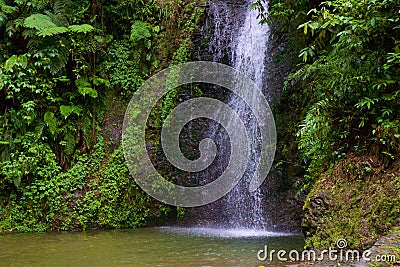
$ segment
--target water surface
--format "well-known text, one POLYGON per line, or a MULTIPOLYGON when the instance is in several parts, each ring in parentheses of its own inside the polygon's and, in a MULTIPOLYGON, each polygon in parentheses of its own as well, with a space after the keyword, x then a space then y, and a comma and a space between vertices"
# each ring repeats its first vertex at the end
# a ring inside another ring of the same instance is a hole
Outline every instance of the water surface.
POLYGON ((301 236, 273 232, 238 229, 192 228, 163 227, 159 228, 150 228, 123 230, 102 231, 94 233, 41 233, 0 235, 0 266, 126 266, 186 266, 282 266, 282 263, 261 262, 257 258, 257 252, 266 245, 271 249, 296 249, 301 250, 303 243, 301 236))

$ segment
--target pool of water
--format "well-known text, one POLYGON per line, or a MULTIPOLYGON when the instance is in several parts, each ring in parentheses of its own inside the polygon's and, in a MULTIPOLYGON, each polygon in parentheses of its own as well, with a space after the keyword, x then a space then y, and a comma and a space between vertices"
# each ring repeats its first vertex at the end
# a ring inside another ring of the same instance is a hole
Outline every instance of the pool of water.
POLYGON ((48 233, 14 234, 0 235, 0 266, 7 266, 107 266, 185 266, 282 266, 282 263, 274 262, 262 262, 257 259, 257 252, 267 245, 269 249, 294 249, 301 250, 303 243, 301 235, 263 231, 240 229, 196 228, 161 227, 159 228, 149 228, 79 233, 48 233))

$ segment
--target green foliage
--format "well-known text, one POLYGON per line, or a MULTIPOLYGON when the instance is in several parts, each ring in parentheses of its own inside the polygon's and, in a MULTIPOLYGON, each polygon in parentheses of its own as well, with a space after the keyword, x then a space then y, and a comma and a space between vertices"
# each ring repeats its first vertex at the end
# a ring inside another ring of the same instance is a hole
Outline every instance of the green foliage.
POLYGON ((400 82, 398 72, 399 63, 398 58, 400 35, 398 24, 400 20, 398 1, 346 1, 338 0, 319 3, 286 1, 270 2, 271 21, 286 24, 277 31, 287 31, 290 36, 289 44, 302 43, 304 47, 296 47, 299 57, 302 61, 288 78, 283 97, 284 101, 291 101, 296 107, 295 112, 301 116, 300 130, 291 129, 292 133, 296 131, 298 147, 302 153, 300 158, 307 164, 311 182, 317 178, 322 171, 331 167, 348 152, 353 151, 362 152, 366 149, 390 158, 399 153, 400 143, 398 126, 400 118, 396 112, 400 107, 398 95, 400 82), (301 15, 291 18, 292 10, 301 10, 301 15), (296 33, 289 30, 287 26, 294 26, 299 29, 296 33), (299 33, 306 39, 302 40, 299 33))
POLYGON ((55 161, 56 156, 47 144, 43 144, 38 142, 36 134, 31 132, 28 132, 18 140, 14 140, 13 146, 19 145, 21 146, 21 150, 15 150, 9 155, 9 159, 2 162, 1 167, 1 174, 3 174, 6 180, 2 182, 12 182, 17 188, 21 186, 21 183, 27 183, 33 175, 34 176, 40 178, 50 177, 56 174, 60 169, 60 168, 55 161))
POLYGON ((75 82, 78 92, 84 96, 87 95, 92 96, 90 97, 95 98, 98 96, 98 92, 94 89, 92 88, 90 83, 85 79, 84 78, 80 78, 75 81, 75 82))
MULTIPOLYGON (((101 135, 109 129, 103 129, 109 109, 110 99, 116 99, 120 106, 111 108, 124 110, 121 99, 127 100, 150 75, 173 62, 183 62, 190 57, 190 35, 196 28, 202 9, 195 0, 144 1, 140 0, 104 2, 51 0, 47 1, 16 1, 0 0, 0 45, 2 53, 0 61, 0 231, 33 231, 85 229, 93 227, 113 228, 142 226, 152 219, 170 215, 175 210, 158 204, 137 187, 127 170, 121 148, 106 143, 109 147, 105 147, 101 135)), ((158 115, 150 119, 156 121, 161 120, 158 115)))
POLYGON ((83 24, 81 25, 72 25, 68 26, 68 30, 72 32, 79 33, 88 33, 94 30, 93 26, 92 26, 88 24, 83 24))
POLYGON ((37 34, 42 37, 49 36, 51 36, 64 33, 68 31, 69 30, 65 27, 60 27, 53 23, 50 17, 46 15, 40 14, 33 14, 25 19, 24 22, 24 26, 28 28, 32 28, 37 30, 37 34))
MULTIPOLYGON (((283 86, 282 96, 276 108, 280 150, 282 161, 289 166, 301 166, 305 171, 297 175, 298 183, 307 195, 304 211, 303 229, 308 247, 328 247, 334 245, 338 238, 345 238, 351 247, 366 248, 380 235, 385 234, 399 219, 399 198, 397 158, 400 152, 399 77, 400 26, 399 2, 392 0, 379 1, 369 0, 337 0, 320 2, 316 1, 269 0, 269 16, 265 21, 271 25, 275 35, 284 41, 284 49, 278 57, 285 62, 291 61, 290 73, 283 86)), ((263 11, 260 1, 254 7, 263 11)))
MULTIPOLYGON (((59 168, 51 169, 49 164, 44 162, 45 169, 40 170, 41 179, 35 179, 30 183, 21 187, 20 196, 11 195, 7 205, 0 208, 0 229, 10 231, 33 231, 87 229, 91 227, 116 228, 127 227, 137 227, 143 225, 149 216, 149 207, 154 200, 138 188, 129 174, 124 159, 122 149, 118 149, 111 156, 107 166, 101 167, 101 160, 104 156, 104 149, 102 141, 100 140, 91 156, 81 155, 75 165, 65 173, 61 172, 59 168)), ((46 157, 55 164, 54 155, 49 151, 42 157, 46 157)), ((15 166, 16 162, 13 167, 19 167, 14 170, 25 170, 19 166, 15 166)), ((38 160, 37 154, 31 160, 38 160)), ((25 164, 30 166, 29 161, 25 164)))
MULTIPOLYGON (((311 46, 317 57, 308 64, 304 65, 293 77, 294 80, 303 80, 302 83, 310 88, 316 99, 326 98, 330 107, 326 108, 325 114, 309 110, 305 122, 308 123, 313 120, 329 120, 334 128, 318 136, 328 142, 335 142, 339 145, 331 145, 330 149, 309 152, 317 149, 309 135, 300 134, 301 143, 304 149, 316 157, 330 153, 336 149, 339 154, 353 148, 343 147, 342 143, 355 144, 367 140, 377 144, 380 151, 388 153, 397 153, 400 144, 391 138, 398 133, 398 122, 400 118, 392 111, 400 109, 398 98, 392 96, 399 94, 399 79, 396 65, 386 66, 392 54, 399 49, 398 43, 400 39, 399 32, 396 27, 400 18, 397 12, 389 12, 383 11, 395 9, 398 3, 394 1, 374 2, 369 3, 359 2, 332 1, 323 3, 320 9, 310 10, 313 19, 299 26, 307 35, 307 28, 311 28, 311 36, 315 36, 311 46)), ((314 134, 318 135, 318 127, 314 127, 314 134)), ((309 57, 313 58, 314 54, 308 53, 309 57)), ((308 57, 303 57, 306 62, 308 57)))
POLYGON ((139 21, 135 21, 132 26, 131 31, 130 39, 134 44, 138 44, 141 40, 145 41, 146 43, 145 46, 150 49, 151 43, 148 41, 145 40, 149 38, 152 36, 151 31, 152 29, 150 24, 145 22, 139 21))
POLYGON ((106 71, 112 73, 110 80, 111 87, 120 92, 124 96, 129 96, 133 92, 137 90, 143 83, 147 74, 140 71, 140 62, 134 60, 133 51, 130 47, 130 43, 127 41, 120 41, 114 43, 109 49, 108 55, 110 59, 104 63, 104 67, 106 71))
POLYGON ((48 111, 44 114, 44 118, 43 119, 45 124, 48 126, 51 133, 52 134, 54 135, 56 133, 57 129, 57 120, 53 112, 48 111))
POLYGON ((60 108, 60 112, 62 116, 66 119, 72 114, 75 114, 79 116, 81 114, 82 110, 83 109, 78 106, 73 106, 75 105, 69 106, 61 105, 60 108))

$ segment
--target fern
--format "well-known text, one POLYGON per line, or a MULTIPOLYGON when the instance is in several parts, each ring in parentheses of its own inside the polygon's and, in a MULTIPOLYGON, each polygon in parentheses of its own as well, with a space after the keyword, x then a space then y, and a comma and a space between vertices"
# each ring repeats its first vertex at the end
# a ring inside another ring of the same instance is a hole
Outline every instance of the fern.
POLYGON ((8 18, 7 19, 7 15, 1 12, 0 13, 0 27, 4 25, 6 22, 8 18))
POLYGON ((69 50, 65 47, 61 46, 53 49, 43 50, 47 53, 51 59, 51 67, 50 71, 53 75, 59 72, 67 63, 69 56, 69 50))
MULTIPOLYGON (((34 29, 27 29, 22 32, 22 36, 27 40, 32 38, 32 37, 36 36, 36 30, 34 29)), ((31 49, 31 45, 32 45, 30 41, 28 41, 28 47, 29 51, 31 49)))
POLYGON ((67 27, 57 26, 52 20, 51 16, 42 14, 34 14, 24 19, 24 26, 30 29, 36 29, 39 36, 44 37, 48 36, 52 36, 68 32, 79 33, 87 33, 92 31, 93 27, 87 24, 77 25, 71 25, 67 27))
POLYGON ((68 31, 69 30, 65 27, 61 27, 56 25, 48 15, 38 14, 33 14, 25 19, 24 22, 24 26, 31 29, 36 29, 39 36, 43 37, 56 35, 64 33, 68 31))
POLYGON ((72 25, 68 26, 68 30, 71 32, 80 33, 86 33, 90 32, 94 29, 93 26, 92 26, 88 24, 83 24, 79 25, 72 25))
POLYGON ((53 12, 48 12, 50 11, 45 12, 50 18, 51 16, 52 21, 59 26, 68 26, 68 21, 67 17, 66 8, 70 3, 70 1, 62 0, 57 0, 59 1, 55 1, 52 7, 53 12))
POLYGON ((53 28, 58 26, 53 22, 49 16, 42 14, 33 14, 25 19, 24 22, 24 26, 28 28, 35 29, 39 31, 41 31, 47 28, 53 28))
POLYGON ((69 30, 65 27, 53 27, 51 28, 47 28, 42 30, 38 32, 38 35, 42 37, 51 36, 61 34, 66 32, 69 30))
POLYGON ((65 14, 55 14, 49 11, 44 11, 45 15, 49 16, 53 22, 57 25, 62 26, 68 26, 68 21, 66 16, 63 15, 65 14))
MULTIPOLYGON (((29 40, 27 46, 30 51, 36 51, 40 50, 46 54, 48 54, 51 59, 51 66, 50 70, 51 74, 57 74, 66 64, 69 57, 71 48, 65 38, 67 36, 60 36, 67 33, 72 34, 82 33, 86 34, 94 29, 91 25, 87 24, 77 25, 71 25, 67 27, 61 25, 67 25, 67 21, 63 22, 64 16, 60 10, 55 14, 45 10, 45 14, 34 14, 24 19, 23 24, 26 28, 22 33, 25 38, 29 40), (50 38, 46 38, 46 37, 59 36, 58 39, 50 38)), ((87 90, 91 87, 81 87, 83 96, 87 94, 95 98, 97 91, 87 90)), ((58 4, 57 9, 61 8, 62 4, 58 4)))
POLYGON ((149 38, 150 36, 151 38, 150 26, 148 23, 140 21, 135 21, 133 25, 132 24, 130 40, 135 43, 138 43, 140 40, 149 38))
POLYGON ((16 7, 10 6, 6 4, 4 0, 0 0, 0 27, 6 24, 8 19, 8 15, 11 15, 19 9, 16 7))
POLYGON ((58 15, 62 15, 64 16, 66 12, 66 8, 70 3, 70 1, 66 0, 57 0, 59 1, 55 1, 53 5, 53 14, 58 15))
POLYGON ((22 17, 18 17, 20 18, 15 19, 13 22, 16 28, 19 28, 24 26, 24 18, 22 17))

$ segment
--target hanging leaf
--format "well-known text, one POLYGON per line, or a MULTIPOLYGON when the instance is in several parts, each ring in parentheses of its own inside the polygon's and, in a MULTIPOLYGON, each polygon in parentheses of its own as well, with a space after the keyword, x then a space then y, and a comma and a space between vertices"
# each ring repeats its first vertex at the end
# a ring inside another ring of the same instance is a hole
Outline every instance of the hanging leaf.
POLYGON ((97 91, 91 87, 91 85, 88 81, 83 78, 80 78, 75 81, 75 86, 76 84, 79 93, 83 95, 83 96, 88 95, 94 98, 96 98, 98 95, 97 91))
POLYGON ((25 69, 27 67, 28 61, 26 54, 23 54, 19 56, 18 59, 19 63, 21 64, 21 67, 25 69))
POLYGON ((25 69, 27 67, 28 61, 26 54, 23 54, 19 56, 15 55, 11 56, 8 60, 7 59, 4 66, 7 71, 13 71, 13 67, 16 65, 25 69))
POLYGON ((57 129, 57 120, 53 112, 46 112, 44 115, 44 121, 47 126, 48 126, 51 133, 53 136, 56 133, 57 129))
POLYGON ((64 151, 67 155, 71 155, 74 151, 76 143, 76 135, 75 137, 72 133, 68 132, 64 137, 65 145, 64 151))
POLYGON ((81 114, 82 108, 78 106, 67 106, 63 105, 61 106, 60 107, 60 112, 62 116, 64 116, 65 119, 73 113, 74 113, 79 116, 81 114))
POLYGON ((370 20, 371 27, 372 25, 374 27, 376 23, 375 24, 376 20, 377 19, 373 18, 370 20))
POLYGON ((7 61, 6 59, 5 65, 5 69, 8 71, 12 71, 13 66, 18 62, 18 57, 15 55, 11 56, 7 61))

